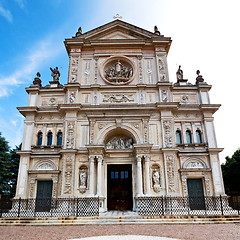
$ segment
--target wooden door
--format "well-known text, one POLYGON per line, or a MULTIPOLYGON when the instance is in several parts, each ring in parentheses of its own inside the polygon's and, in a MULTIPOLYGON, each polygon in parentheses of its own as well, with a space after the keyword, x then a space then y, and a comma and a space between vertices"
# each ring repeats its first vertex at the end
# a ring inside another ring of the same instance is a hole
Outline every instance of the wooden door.
POLYGON ((108 165, 107 172, 107 182, 108 186, 107 191, 107 200, 108 210, 122 210, 120 211, 128 210, 132 210, 133 203, 132 196, 132 165, 128 164, 119 165, 121 164, 117 165, 108 165))
POLYGON ((51 207, 52 194, 52 190, 53 182, 51 181, 38 181, 37 188, 36 205, 36 211, 40 212, 43 211, 50 211, 51 207))
POLYGON ((189 198, 189 202, 191 210, 201 210, 205 209, 205 205, 204 196, 202 180, 201 178, 199 179, 187 179, 188 192, 189 198))

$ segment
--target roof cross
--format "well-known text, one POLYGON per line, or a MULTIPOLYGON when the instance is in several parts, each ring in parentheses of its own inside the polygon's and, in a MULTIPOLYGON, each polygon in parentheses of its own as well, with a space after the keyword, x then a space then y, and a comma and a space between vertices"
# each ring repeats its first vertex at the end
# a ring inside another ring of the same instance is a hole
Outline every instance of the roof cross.
POLYGON ((112 17, 115 19, 122 19, 122 15, 121 17, 117 12, 116 16, 112 17))

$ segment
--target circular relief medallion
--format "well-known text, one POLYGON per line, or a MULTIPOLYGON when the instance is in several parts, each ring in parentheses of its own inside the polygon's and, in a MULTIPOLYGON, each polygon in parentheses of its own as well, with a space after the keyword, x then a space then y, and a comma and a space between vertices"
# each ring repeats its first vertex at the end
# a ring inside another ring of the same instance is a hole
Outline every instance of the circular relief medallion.
POLYGON ((133 79, 135 75, 135 66, 133 62, 128 58, 123 56, 115 56, 109 58, 103 62, 101 70, 101 75, 105 82, 109 84, 116 85, 122 85, 130 83, 133 79))

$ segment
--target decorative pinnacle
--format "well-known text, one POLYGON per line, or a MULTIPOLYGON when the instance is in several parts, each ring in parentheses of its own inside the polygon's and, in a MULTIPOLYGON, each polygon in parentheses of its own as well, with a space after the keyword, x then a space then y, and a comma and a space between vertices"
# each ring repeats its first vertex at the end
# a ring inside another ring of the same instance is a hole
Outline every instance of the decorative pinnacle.
POLYGON ((121 17, 117 12, 116 16, 112 17, 115 19, 122 19, 122 15, 121 17))

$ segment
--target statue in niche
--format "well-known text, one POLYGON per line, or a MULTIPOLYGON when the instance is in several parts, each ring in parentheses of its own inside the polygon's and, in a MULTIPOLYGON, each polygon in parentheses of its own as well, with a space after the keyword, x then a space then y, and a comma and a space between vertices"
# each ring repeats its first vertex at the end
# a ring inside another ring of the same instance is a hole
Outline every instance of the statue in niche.
POLYGON ((113 150, 122 149, 131 149, 133 146, 133 139, 129 138, 121 137, 115 137, 109 141, 108 142, 106 145, 106 148, 109 149, 115 149, 113 150))
POLYGON ((81 193, 84 193, 86 191, 87 185, 87 168, 80 168, 79 179, 79 188, 81 193))
POLYGON ((58 67, 57 67, 53 69, 50 67, 50 69, 52 72, 51 76, 53 77, 53 81, 59 81, 60 73, 58 69, 58 67))
POLYGON ((120 84, 123 83, 127 82, 133 75, 133 70, 129 63, 127 64, 119 61, 121 60, 117 59, 117 61, 108 67, 105 71, 105 77, 108 81, 120 84))
POLYGON ((155 192, 159 192, 160 190, 160 178, 159 169, 154 169, 152 173, 152 176, 153 188, 155 192))

